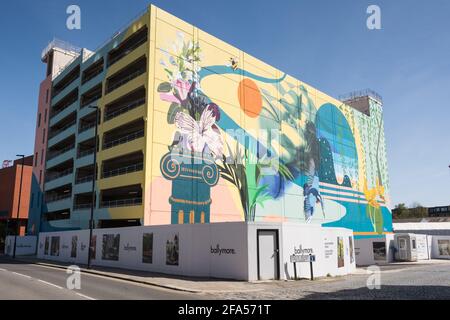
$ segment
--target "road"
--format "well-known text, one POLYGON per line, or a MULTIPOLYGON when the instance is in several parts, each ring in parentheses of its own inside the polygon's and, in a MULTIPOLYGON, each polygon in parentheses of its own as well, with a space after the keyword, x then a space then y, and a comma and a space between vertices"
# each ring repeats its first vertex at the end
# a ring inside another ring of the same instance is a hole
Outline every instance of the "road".
POLYGON ((253 283, 248 283, 248 287, 259 290, 244 292, 220 292, 197 294, 178 291, 90 274, 81 273, 81 290, 68 290, 66 284, 68 275, 65 269, 15 261, 0 256, 0 300, 7 299, 70 299, 92 299, 99 300, 108 299, 117 300, 134 299, 161 300, 226 299, 261 300, 286 299, 330 299, 334 300, 375 299, 387 299, 391 300, 402 299, 450 299, 450 261, 432 261, 428 263, 394 264, 382 266, 380 275, 381 289, 368 290, 367 285, 368 275, 364 269, 359 269, 359 273, 342 277, 328 278, 312 281, 307 280, 295 281, 280 281, 253 283))
POLYGON ((188 293, 147 285, 89 274, 81 273, 81 290, 68 290, 66 284, 68 275, 64 269, 55 268, 33 264, 15 262, 0 256, 0 282, 1 286, 0 295, 0 300, 12 300, 19 299, 32 300, 36 299, 49 300, 102 300, 106 299, 113 300, 126 300, 130 299, 137 300, 187 300, 200 299, 199 295, 188 293))

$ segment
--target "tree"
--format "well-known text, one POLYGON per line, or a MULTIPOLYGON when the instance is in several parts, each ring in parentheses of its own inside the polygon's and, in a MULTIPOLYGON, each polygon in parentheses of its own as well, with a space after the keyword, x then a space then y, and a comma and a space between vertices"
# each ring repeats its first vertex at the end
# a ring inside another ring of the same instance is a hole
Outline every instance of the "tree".
POLYGON ((408 214, 408 209, 404 203, 398 203, 392 211, 393 215, 393 218, 398 219, 405 218, 408 214))
POLYGON ((417 202, 415 202, 408 209, 404 203, 400 203, 392 210, 393 218, 396 219, 420 218, 424 218, 428 216, 428 209, 417 202))
POLYGON ((423 206, 419 203, 418 202, 414 202, 411 207, 410 209, 410 213, 411 217, 418 218, 423 218, 428 216, 428 209, 423 206))

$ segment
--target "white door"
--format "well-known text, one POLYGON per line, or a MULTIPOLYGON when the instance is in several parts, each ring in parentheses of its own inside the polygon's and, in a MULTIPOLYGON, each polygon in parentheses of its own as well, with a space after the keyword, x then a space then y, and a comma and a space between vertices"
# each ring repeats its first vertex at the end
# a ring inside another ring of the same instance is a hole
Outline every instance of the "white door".
POLYGON ((406 260, 407 258, 407 243, 405 238, 398 238, 399 244, 399 259, 402 260, 406 260))
POLYGON ((259 280, 267 280, 278 279, 278 246, 277 231, 271 230, 258 230, 258 250, 259 280))

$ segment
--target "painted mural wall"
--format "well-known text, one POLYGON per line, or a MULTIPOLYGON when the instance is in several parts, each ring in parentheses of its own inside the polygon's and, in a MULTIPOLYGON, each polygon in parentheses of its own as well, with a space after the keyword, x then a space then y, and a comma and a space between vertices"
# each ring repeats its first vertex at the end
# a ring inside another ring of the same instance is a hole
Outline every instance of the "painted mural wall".
MULTIPOLYGON (((370 117, 364 114, 185 22, 151 5, 148 11, 123 32, 87 58, 76 59, 72 65, 81 64, 81 72, 102 57, 106 60, 109 51, 145 25, 148 29, 148 40, 118 62, 97 75, 94 82, 77 83, 82 94, 100 80, 104 88, 108 78, 140 57, 145 57, 148 71, 97 101, 103 115, 105 106, 139 87, 146 88, 146 108, 137 108, 123 115, 123 123, 138 119, 145 123, 145 137, 107 150, 100 150, 97 155, 97 164, 134 150, 142 150, 144 158, 143 174, 137 172, 112 178, 100 178, 96 184, 97 194, 111 188, 140 184, 142 189, 142 205, 112 208, 102 208, 98 196, 94 219, 140 219, 143 225, 199 223, 237 221, 276 222, 295 222, 353 229, 356 237, 381 237, 392 232, 392 218, 389 209, 389 188, 382 111, 382 105, 371 100, 370 117)), ((41 232, 88 228, 89 212, 73 209, 73 198, 44 206, 43 212, 71 208, 71 219, 40 222, 41 232)), ((118 120, 100 123, 99 136, 119 125, 118 120)), ((89 157, 78 159, 73 150, 74 167, 87 166, 89 157)), ((79 109, 78 120, 86 114, 86 109, 79 109)), ((74 183, 75 177, 70 175, 68 182, 74 183)), ((90 189, 74 188, 90 193, 90 189)), ((80 134, 77 141, 87 138, 80 134)), ((70 71, 70 66, 59 77, 70 71)))
POLYGON ((151 192, 150 219, 152 224, 236 221, 299 222, 354 229, 356 237, 382 236, 392 232, 392 219, 388 204, 389 185, 384 136, 382 107, 376 100, 371 101, 370 116, 366 115, 182 21, 157 8, 152 26, 155 30, 153 41, 154 55, 154 100, 151 171, 151 192))

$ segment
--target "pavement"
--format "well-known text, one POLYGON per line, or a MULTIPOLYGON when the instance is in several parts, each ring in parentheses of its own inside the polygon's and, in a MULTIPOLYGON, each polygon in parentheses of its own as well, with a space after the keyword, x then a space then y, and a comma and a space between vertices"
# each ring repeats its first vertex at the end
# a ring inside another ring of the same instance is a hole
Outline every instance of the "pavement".
MULTIPOLYGON (((242 299, 246 300, 301 299, 450 299, 450 260, 429 260, 413 263, 409 262, 389 264, 380 266, 381 289, 368 290, 367 285, 368 274, 366 268, 357 268, 353 274, 345 276, 319 278, 312 281, 308 280, 290 281, 260 281, 252 282, 175 276, 164 274, 95 266, 91 269, 80 266, 83 277, 90 279, 85 294, 101 299, 121 299, 125 297, 129 299, 242 299), (95 286, 90 286, 91 278, 95 278, 95 286), (111 293, 105 294, 99 294, 106 291, 111 293)), ((24 270, 23 274, 52 283, 64 284, 67 278, 66 270, 69 264, 37 259, 33 257, 20 257, 13 261, 9 258, 0 256, 0 268, 19 273, 24 270), (47 278, 39 277, 44 274, 58 274, 57 279, 47 278), (37 272, 36 268, 46 269, 46 272, 37 272)), ((0 283, 12 283, 12 275, 17 276, 13 273, 3 281, 4 274, 0 273, 0 283)))
POLYGON ((274 282, 269 290, 251 293, 226 293, 215 295, 214 299, 221 299, 268 300, 272 299, 291 300, 450 300, 450 260, 431 260, 415 263, 398 263, 380 266, 379 281, 380 286, 369 290, 368 283, 374 284, 369 279, 374 274, 368 274, 367 268, 358 268, 353 274, 340 277, 326 278, 315 281, 306 280, 289 282, 274 282))

